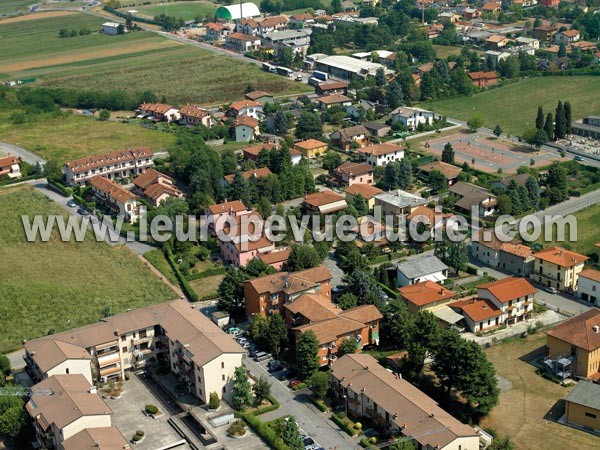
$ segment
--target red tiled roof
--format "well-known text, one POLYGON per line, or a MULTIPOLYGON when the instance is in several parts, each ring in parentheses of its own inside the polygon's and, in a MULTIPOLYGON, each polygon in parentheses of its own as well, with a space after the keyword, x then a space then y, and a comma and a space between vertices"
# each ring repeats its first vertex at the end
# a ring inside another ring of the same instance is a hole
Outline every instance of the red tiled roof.
POLYGON ((237 32, 231 34, 226 38, 229 40, 235 40, 248 41, 252 42, 260 39, 259 37, 237 32))
MULTIPOLYGON (((272 173, 268 167, 261 167, 263 168, 252 169, 241 173, 244 179, 247 180, 251 178, 261 178, 266 177, 272 174, 272 173)), ((231 174, 224 177, 225 180, 229 183, 233 182, 235 174, 231 174)))
POLYGON ((90 185, 94 187, 98 190, 110 196, 119 202, 124 203, 129 200, 134 200, 136 197, 126 189, 110 180, 102 176, 98 175, 93 177, 90 181, 90 185))
POLYGON ((572 267, 583 263, 589 259, 588 257, 565 249, 560 247, 550 247, 552 248, 545 249, 538 252, 533 255, 535 258, 552 263, 562 267, 572 267))
POLYGON ((251 128, 254 129, 258 126, 260 122, 256 119, 252 117, 244 115, 240 115, 234 120, 233 124, 234 128, 236 126, 246 126, 251 128))
POLYGON ((425 306, 435 302, 450 299, 455 296, 455 293, 432 281, 428 280, 427 281, 418 283, 400 288, 398 290, 403 297, 408 301, 418 306, 425 306))
POLYGON ((471 299, 464 301, 465 300, 452 303, 448 306, 461 309, 463 313, 469 317, 474 322, 478 322, 500 316, 502 312, 491 301, 484 299, 471 299))
POLYGON ((218 204, 209 206, 208 208, 212 214, 231 213, 235 213, 247 210, 247 207, 243 203, 243 202, 239 200, 234 200, 236 201, 232 201, 218 204))
POLYGON ((243 108, 252 107, 261 107, 263 106, 259 103, 253 100, 244 99, 236 102, 233 102, 230 106, 231 110, 239 111, 243 109, 243 108))
POLYGON ((128 149, 111 152, 103 155, 92 156, 86 157, 69 162, 66 164, 73 173, 76 173, 99 167, 117 163, 121 163, 143 158, 152 158, 153 153, 147 146, 134 149, 128 149))
POLYGON ((247 99, 255 101, 263 97, 273 97, 273 95, 267 92, 263 91, 251 91, 253 92, 246 93, 245 96, 247 99))
POLYGON ((1 157, 0 160, 0 168, 4 167, 8 167, 13 165, 15 164, 19 164, 19 159, 14 156, 8 156, 6 157, 1 157))
POLYGON ((579 30, 574 29, 570 29, 563 32, 562 34, 568 37, 574 37, 580 34, 579 30))
POLYGON ((324 192, 319 192, 311 194, 307 194, 305 197, 304 202, 314 207, 318 207, 343 200, 345 200, 345 198, 338 194, 332 191, 326 191, 324 192))
POLYGON ((185 105, 180 108, 180 114, 183 116, 191 117, 200 119, 210 115, 208 111, 202 108, 198 105, 185 105))
POLYGON ((352 99, 344 95, 338 94, 331 94, 333 95, 329 95, 318 98, 318 101, 324 104, 328 105, 340 103, 351 102, 352 99))
POLYGON ((579 277, 583 277, 598 282, 600 282, 600 271, 592 269, 587 269, 585 270, 584 270, 579 273, 579 277))
POLYGON ((358 149, 357 152, 362 154, 378 156, 396 152, 397 151, 403 150, 403 147, 392 143, 382 143, 380 144, 373 145, 358 149))
POLYGON ((156 103, 144 103, 139 106, 140 111, 141 110, 150 111, 150 112, 162 114, 166 113, 169 110, 173 108, 173 106, 168 104, 156 103))
POLYGON ((496 298, 503 303, 525 296, 534 294, 539 291, 528 282, 525 278, 510 277, 477 286, 477 290, 487 290, 496 298))
POLYGON ((344 192, 351 195, 356 195, 360 194, 364 198, 367 200, 384 191, 372 185, 356 183, 348 187, 344 192))
POLYGON ((593 308, 580 315, 561 323, 551 330, 546 333, 548 335, 589 351, 593 351, 600 348, 600 334, 594 331, 594 326, 600 326, 600 309, 593 308))
POLYGON ((327 145, 327 144, 321 141, 314 139, 310 139, 296 143, 293 145, 302 149, 309 150, 322 147, 327 145))

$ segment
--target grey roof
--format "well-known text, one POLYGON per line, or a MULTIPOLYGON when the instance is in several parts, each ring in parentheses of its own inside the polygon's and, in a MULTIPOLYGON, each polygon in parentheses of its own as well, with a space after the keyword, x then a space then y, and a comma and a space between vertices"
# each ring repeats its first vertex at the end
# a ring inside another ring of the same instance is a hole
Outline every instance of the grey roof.
POLYGON ((264 36, 265 39, 274 42, 303 39, 312 34, 312 30, 309 28, 299 30, 295 30, 275 31, 265 35, 264 36))
POLYGON ((444 306, 439 309, 434 310, 433 313, 436 317, 445 322, 453 325, 457 323, 464 318, 462 315, 456 312, 451 308, 447 306, 444 306))
POLYGON ((381 201, 399 208, 406 208, 404 207, 423 205, 427 203, 427 200, 417 195, 399 189, 393 191, 381 193, 376 195, 375 198, 381 201))
POLYGON ((565 401, 567 401, 581 405, 598 410, 600 410, 600 385, 583 380, 578 382, 574 389, 565 397, 565 401))
POLYGON ((372 130, 380 130, 386 128, 391 128, 390 125, 384 124, 386 123, 374 122, 366 122, 363 124, 367 129, 372 130))
POLYGON ((419 258, 401 262, 397 264, 397 270, 405 275, 409 279, 416 278, 438 272, 447 270, 449 268, 443 262, 433 255, 429 255, 419 258))

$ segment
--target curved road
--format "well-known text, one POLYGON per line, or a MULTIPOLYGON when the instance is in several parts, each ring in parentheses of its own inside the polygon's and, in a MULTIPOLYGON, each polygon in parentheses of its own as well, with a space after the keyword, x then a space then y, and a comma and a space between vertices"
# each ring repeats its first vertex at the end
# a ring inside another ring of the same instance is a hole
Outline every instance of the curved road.
POLYGON ((43 166, 46 162, 46 160, 39 156, 23 148, 16 145, 4 142, 0 142, 0 154, 3 153, 9 154, 20 157, 21 159, 29 164, 34 165, 39 162, 43 166))

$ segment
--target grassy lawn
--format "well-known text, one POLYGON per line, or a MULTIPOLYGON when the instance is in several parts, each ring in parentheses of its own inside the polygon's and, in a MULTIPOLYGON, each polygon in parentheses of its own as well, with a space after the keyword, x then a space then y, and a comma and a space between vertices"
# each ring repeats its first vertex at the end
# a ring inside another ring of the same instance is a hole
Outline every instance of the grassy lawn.
POLYGON ((576 240, 572 242, 568 240, 569 236, 568 231, 565 232, 565 242, 556 242, 556 227, 554 227, 553 234, 553 242, 544 242, 544 231, 541 235, 537 242, 542 243, 546 248, 554 245, 558 245, 576 252, 586 255, 597 253, 597 249, 594 245, 600 241, 600 230, 598 227, 598 219, 600 216, 600 205, 596 204, 580 211, 574 214, 577 220, 577 236, 576 240))
POLYGON ((554 113, 558 100, 568 100, 572 107, 573 119, 600 113, 600 96, 594 96, 589 93, 600 91, 600 77, 576 77, 543 77, 524 80, 500 88, 492 89, 470 97, 463 97, 431 102, 422 105, 444 115, 466 121, 473 113, 478 112, 484 117, 484 127, 493 128, 496 124, 500 124, 504 131, 514 135, 534 126, 538 106, 542 105, 545 113, 550 112, 554 113))
POLYGON ((83 242, 60 242, 56 233, 48 243, 30 243, 26 241, 20 216, 38 214, 63 214, 63 210, 42 194, 27 188, 0 189, 0 246, 2 253, 0 260, 0 272, 3 278, 0 287, 0 354, 20 347, 22 339, 29 339, 98 321, 102 308, 109 306, 111 313, 119 313, 131 308, 135 308, 172 299, 175 295, 126 247, 111 247, 90 237, 83 242))
POLYGON ((194 280, 189 282, 195 293, 201 298, 204 296, 211 294, 217 291, 220 283, 224 277, 224 275, 217 275, 209 277, 194 280))
MULTIPOLYGON (((218 5, 207 1, 201 1, 199 2, 176 2, 165 5, 147 5, 135 7, 136 10, 142 15, 147 16, 152 18, 159 15, 164 14, 178 18, 182 18, 184 20, 192 20, 198 16, 204 17, 211 16, 213 18, 218 5)), ((123 11, 131 8, 124 8, 123 11)))
POLYGON ((599 439, 592 435, 554 422, 560 408, 555 408, 557 402, 569 392, 570 388, 563 387, 536 374, 534 366, 520 359, 531 352, 538 350, 543 353, 545 342, 545 334, 539 334, 523 339, 517 339, 511 342, 497 345, 485 350, 501 379, 500 385, 504 387, 500 396, 500 403, 484 421, 482 426, 495 428, 501 435, 509 435, 519 449, 556 449, 597 448, 599 439))
POLYGON ((449 56, 453 55, 457 55, 461 53, 461 48, 463 47, 453 46, 433 45, 433 47, 436 51, 438 58, 446 58, 449 56))
POLYGON ((176 286, 180 285, 175 274, 161 250, 157 249, 155 250, 151 250, 147 252, 143 255, 149 262, 165 276, 169 282, 176 286))
POLYGON ((0 15, 13 13, 27 10, 27 7, 36 3, 35 0, 2 0, 0 3, 0 15))
POLYGON ((104 153, 129 147, 149 146, 153 151, 164 150, 174 141, 174 135, 154 130, 148 130, 136 124, 125 124, 117 122, 102 122, 92 118, 76 115, 66 115, 59 117, 44 115, 37 118, 32 122, 14 126, 9 119, 11 112, 0 113, 0 133, 2 140, 20 146, 37 153, 47 159, 54 159, 62 163, 70 160, 88 155, 104 153))

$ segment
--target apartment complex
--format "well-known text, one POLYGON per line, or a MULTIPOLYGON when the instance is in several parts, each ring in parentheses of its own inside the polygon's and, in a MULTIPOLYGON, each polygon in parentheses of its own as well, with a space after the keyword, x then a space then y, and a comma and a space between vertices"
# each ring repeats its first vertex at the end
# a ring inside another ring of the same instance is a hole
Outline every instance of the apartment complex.
POLYGON ((392 433, 404 436, 413 441, 417 448, 430 450, 434 449, 445 450, 479 450, 479 434, 475 429, 460 422, 445 411, 432 399, 407 381, 384 368, 372 356, 365 354, 348 354, 332 362, 331 386, 335 396, 345 404, 345 408, 355 416, 369 418, 392 433))
POLYGON ((177 300, 131 311, 103 319, 97 323, 30 341, 25 343, 27 370, 33 380, 38 381, 59 374, 80 374, 90 383, 96 380, 106 381, 124 378, 126 371, 143 369, 147 364, 169 364, 172 372, 178 379, 187 383, 189 392, 195 395, 201 402, 207 402, 210 392, 216 392, 221 396, 228 398, 232 388, 231 384, 235 368, 242 365, 243 349, 229 336, 187 302, 182 300, 177 300))
POLYGON ((140 210, 138 205, 136 196, 123 187, 111 180, 102 176, 95 176, 90 181, 90 185, 97 199, 113 213, 124 218, 128 223, 136 223, 140 215, 140 210))
POLYGON ((261 277, 244 282, 244 293, 246 316, 251 317, 256 314, 267 316, 274 313, 282 313, 285 304, 307 293, 316 293, 326 298, 331 298, 331 284, 332 276, 326 267, 321 266, 297 272, 281 272, 261 277))
POLYGON ((483 284, 477 287, 478 295, 479 298, 489 300, 501 311, 501 324, 511 325, 533 317, 533 311, 534 295, 539 291, 523 278, 509 277, 489 283, 483 284))
POLYGON ((171 197, 178 198, 183 198, 183 193, 176 187, 172 178, 162 173, 150 168, 136 178, 133 182, 135 190, 155 207, 157 207, 164 201, 171 197))
POLYGON ((567 372, 568 377, 589 379, 597 382, 600 381, 600 309, 592 308, 584 313, 561 323, 546 333, 547 337, 547 353, 548 357, 546 363, 556 369, 559 364, 564 368, 563 372, 567 372))
POLYGON ((517 275, 527 276, 534 272, 535 260, 532 249, 516 240, 506 242, 499 240, 493 230, 481 230, 475 234, 470 246, 471 255, 478 260, 494 268, 498 268, 510 273, 517 275))
POLYGON ((578 284, 578 290, 577 294, 578 298, 589 302, 593 305, 600 306, 600 271, 592 269, 586 269, 579 273, 578 284))
POLYGON ((583 270, 584 264, 589 258, 586 256, 573 252, 560 247, 553 247, 539 251, 534 254, 535 262, 534 272, 529 276, 532 280, 544 286, 555 288, 560 291, 573 292, 577 290, 579 273, 583 270))
POLYGON ((318 294, 307 293, 285 304, 284 309, 286 324, 293 334, 297 343, 304 332, 312 331, 316 337, 319 345, 318 356, 321 366, 327 365, 334 361, 340 356, 343 343, 347 340, 354 340, 356 347, 356 352, 361 352, 365 345, 379 345, 379 322, 383 317, 380 311, 373 305, 362 305, 346 310, 340 309, 332 302, 331 298, 318 294))
POLYGON ((120 150, 102 155, 91 156, 68 162, 65 166, 65 170, 66 180, 68 184, 76 184, 83 185, 92 178, 97 175, 101 175, 108 179, 113 180, 116 178, 126 178, 139 175, 152 166, 153 151, 146 147, 139 147, 141 148, 120 150))

